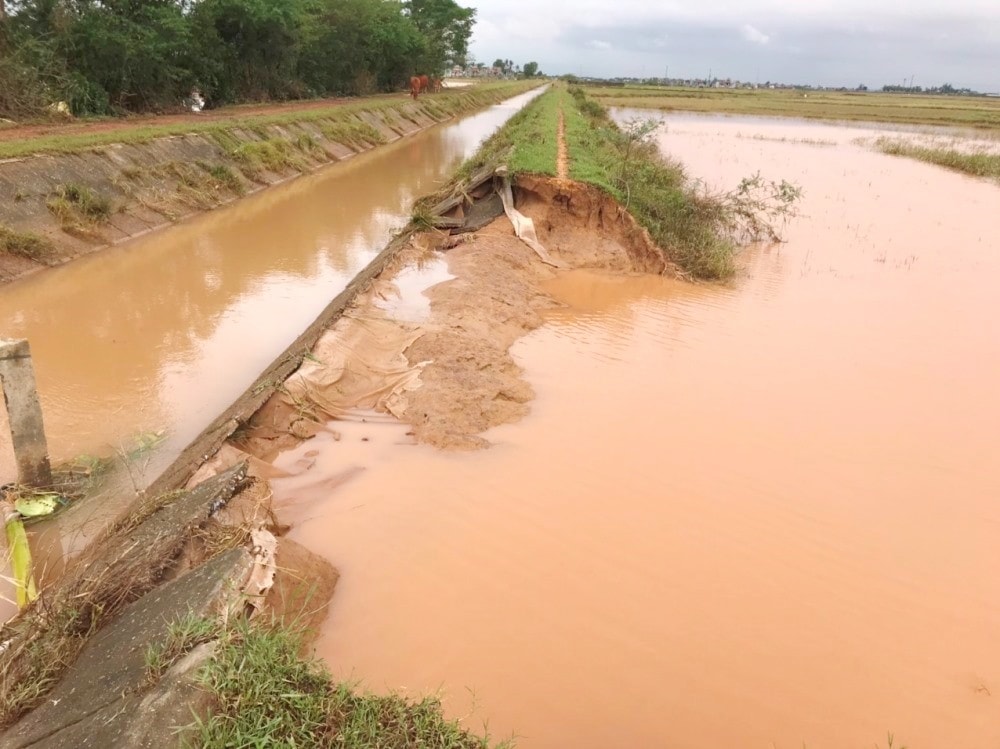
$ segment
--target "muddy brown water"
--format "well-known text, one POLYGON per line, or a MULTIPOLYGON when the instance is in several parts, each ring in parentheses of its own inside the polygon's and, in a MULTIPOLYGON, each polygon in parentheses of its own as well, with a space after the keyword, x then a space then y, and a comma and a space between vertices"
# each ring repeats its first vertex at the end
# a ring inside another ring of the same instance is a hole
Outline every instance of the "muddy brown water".
POLYGON ((150 479, 217 415, 223 411, 386 243, 393 232, 406 222, 413 199, 436 189, 479 143, 539 92, 535 91, 451 124, 441 126, 245 199, 166 230, 0 288, 0 333, 7 338, 26 337, 31 342, 51 451, 58 461, 130 447, 137 434, 164 432, 169 437, 152 461, 142 467, 150 479))
POLYGON ((916 162, 876 154, 855 143, 858 128, 717 117, 675 117, 662 146, 712 185, 727 186, 756 171, 803 185, 802 216, 786 232, 788 244, 748 249, 739 280, 726 288, 574 271, 554 281, 550 291, 568 305, 513 349, 538 395, 528 419, 490 432, 495 447, 476 454, 447 454, 411 444, 405 426, 363 414, 283 455, 277 463, 296 475, 273 482, 283 519, 294 524, 293 536, 329 558, 343 573, 318 648, 337 676, 358 678, 377 692, 395 688, 415 696, 442 690, 449 713, 501 737, 518 734, 520 747, 883 747, 938 748, 1000 746, 1000 478, 995 468, 1000 340, 995 330, 1000 188, 916 162))
MULTIPOLYGON (((32 545, 57 569, 62 552, 80 548, 101 525, 97 520, 117 511, 108 503, 153 480, 203 428, 228 407, 378 252, 407 220, 413 199, 436 190, 485 138, 540 92, 533 91, 450 124, 439 126, 156 233, 9 284, 0 289, 0 336, 30 340, 51 452, 55 461, 71 461, 79 456, 130 453, 127 474, 53 531, 32 545), (137 448, 142 442, 156 446, 152 450, 137 448)), ((0 419, 0 484, 16 479, 5 414, 0 419)), ((11 589, 0 566, 0 622, 12 614, 11 589)))

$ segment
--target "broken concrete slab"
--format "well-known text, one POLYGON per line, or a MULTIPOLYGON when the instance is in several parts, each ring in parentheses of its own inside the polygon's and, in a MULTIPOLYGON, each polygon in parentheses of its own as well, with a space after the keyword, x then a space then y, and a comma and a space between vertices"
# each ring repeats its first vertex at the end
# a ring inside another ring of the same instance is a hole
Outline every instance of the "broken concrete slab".
MULTIPOLYGON (((155 501, 137 511, 130 520, 115 527, 87 553, 77 559, 63 577, 34 604, 0 630, 0 639, 4 644, 0 657, 0 691, 9 692, 26 683, 43 683, 58 675, 59 659, 53 664, 53 653, 63 653, 58 657, 70 663, 92 627, 101 626, 115 614, 162 582, 166 572, 172 567, 195 529, 224 506, 243 485, 247 474, 246 464, 241 464, 186 492, 155 501)), ((28 704, 12 704, 0 718, 3 722, 15 720, 28 704)))
POLYGON ((239 601, 254 560, 243 548, 230 550, 184 576, 153 591, 133 603, 88 642, 79 657, 45 701, 0 738, 0 749, 60 749, 122 747, 163 747, 177 742, 170 739, 176 728, 192 722, 191 708, 199 696, 193 686, 193 672, 210 651, 204 649, 172 674, 170 683, 158 682, 155 689, 150 685, 145 658, 150 648, 165 642, 171 625, 190 615, 209 618, 225 614, 239 601), (183 717, 177 725, 162 725, 183 717), (161 713, 167 703, 172 709, 161 713))
POLYGON ((494 191, 489 196, 474 202, 467 208, 463 224, 458 228, 452 230, 454 234, 473 232, 478 231, 491 223, 504 214, 504 205, 501 196, 494 191))

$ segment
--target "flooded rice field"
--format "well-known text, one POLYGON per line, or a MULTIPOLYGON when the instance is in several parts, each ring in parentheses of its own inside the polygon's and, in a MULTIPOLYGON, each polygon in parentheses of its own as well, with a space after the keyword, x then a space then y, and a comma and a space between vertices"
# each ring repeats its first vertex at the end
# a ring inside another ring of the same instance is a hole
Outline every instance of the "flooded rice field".
MULTIPOLYGON (((518 341, 513 352, 537 394, 527 419, 490 431, 492 449, 459 455, 412 444, 406 426, 361 413, 278 458, 290 477, 273 481, 282 521, 293 523, 292 537, 329 558, 343 574, 317 649, 338 677, 357 677, 374 690, 401 689, 415 696, 442 690, 448 712, 501 738, 516 733, 519 747, 736 747, 834 749, 907 745, 909 749, 1000 746, 1000 478, 992 465, 999 412, 1000 340, 995 331, 1000 187, 864 148, 860 128, 748 118, 670 116, 661 146, 712 186, 723 189, 756 172, 803 186, 802 216, 786 229, 787 244, 746 250, 739 279, 725 287, 579 271, 561 274, 548 288, 566 307, 547 313, 546 325, 518 341)), ((421 306, 400 305, 398 315, 423 314, 421 306)))
MULTIPOLYGON (((150 444, 156 435, 166 435, 156 454, 145 457, 136 481, 150 480, 217 415, 223 411, 385 245, 394 230, 406 223, 413 199, 434 190, 490 134, 539 92, 531 92, 452 124, 437 127, 144 238, 85 257, 4 287, 0 294, 0 329, 5 337, 30 339, 51 450, 56 461, 132 448, 137 438, 150 444)), ((14 479, 12 456, 6 455, 3 481, 14 479)))

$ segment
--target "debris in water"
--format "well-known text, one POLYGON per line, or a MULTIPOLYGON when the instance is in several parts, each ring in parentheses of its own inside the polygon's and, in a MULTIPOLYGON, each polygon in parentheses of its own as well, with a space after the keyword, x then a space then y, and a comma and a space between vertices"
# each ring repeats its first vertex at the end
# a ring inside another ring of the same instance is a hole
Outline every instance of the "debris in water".
POLYGON ((29 494, 19 498, 14 501, 14 507, 19 514, 24 518, 40 517, 49 515, 53 513, 62 506, 63 502, 61 498, 58 494, 50 493, 42 493, 40 494, 29 494))
POLYGON ((21 516, 9 499, 5 498, 0 501, 0 508, 5 528, 12 575, 16 588, 16 601, 19 609, 23 609, 37 598, 37 591, 32 573, 31 552, 21 516))

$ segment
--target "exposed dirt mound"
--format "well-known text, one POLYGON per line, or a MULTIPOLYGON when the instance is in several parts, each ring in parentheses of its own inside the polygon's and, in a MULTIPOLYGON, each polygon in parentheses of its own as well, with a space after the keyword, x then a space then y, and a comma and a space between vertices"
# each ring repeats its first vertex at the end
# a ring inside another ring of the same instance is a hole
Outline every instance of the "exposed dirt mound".
POLYGON ((636 271, 680 276, 680 271, 671 263, 650 236, 618 202, 595 187, 581 183, 527 175, 518 179, 516 195, 518 210, 533 219, 538 237, 551 253, 577 268, 594 268, 625 272, 636 271))
POLYGON ((472 235, 448 253, 448 270, 458 278, 425 291, 431 302, 433 325, 404 352, 409 361, 429 362, 420 375, 421 387, 409 393, 403 418, 414 426, 418 440, 446 448, 475 448, 489 444, 479 435, 490 427, 523 418, 534 394, 507 350, 518 338, 544 323, 539 310, 555 305, 538 287, 537 282, 553 276, 555 271, 541 262, 533 251, 514 237, 509 221, 502 218, 483 231, 472 235))
MULTIPOLYGON (((482 434, 490 428, 523 418, 534 394, 508 350, 517 339, 544 323, 540 312, 557 304, 541 288, 541 282, 553 278, 559 271, 544 263, 532 249, 515 237, 511 223, 502 217, 479 232, 452 238, 433 234, 416 236, 388 270, 363 293, 318 343, 311 356, 254 418, 239 443, 242 448, 266 460, 326 427, 325 422, 360 408, 390 413, 413 426, 416 440, 447 449, 477 449, 489 444, 482 434), (423 293, 430 301, 430 317, 419 321, 399 319, 380 302, 398 292, 392 283, 401 270, 422 260, 440 246, 454 279, 436 285, 423 293)), ((531 217, 550 254, 566 268, 594 268, 625 273, 673 271, 660 250, 613 199, 592 188, 563 180, 527 178, 518 185, 517 208, 531 217)))

